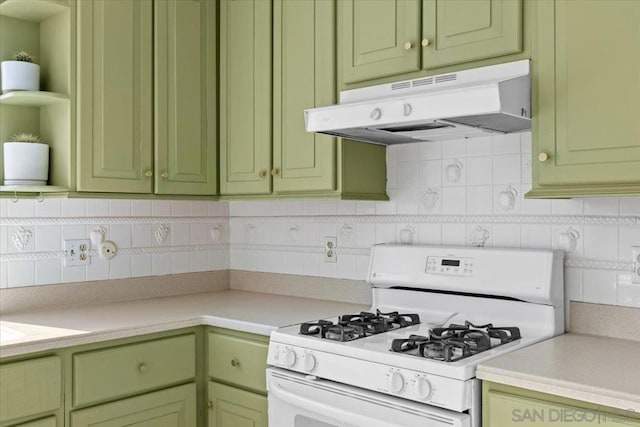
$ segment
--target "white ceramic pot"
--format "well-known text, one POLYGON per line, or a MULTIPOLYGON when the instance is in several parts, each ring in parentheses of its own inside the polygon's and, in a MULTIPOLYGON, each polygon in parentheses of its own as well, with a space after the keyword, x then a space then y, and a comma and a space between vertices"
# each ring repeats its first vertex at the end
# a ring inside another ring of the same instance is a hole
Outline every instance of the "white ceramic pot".
POLYGON ((1 63, 2 91, 4 93, 15 91, 39 91, 40 75, 40 66, 37 64, 21 61, 4 61, 1 63))
POLYGON ((49 145, 40 143, 6 142, 4 145, 4 185, 46 185, 48 180, 49 158, 49 145))

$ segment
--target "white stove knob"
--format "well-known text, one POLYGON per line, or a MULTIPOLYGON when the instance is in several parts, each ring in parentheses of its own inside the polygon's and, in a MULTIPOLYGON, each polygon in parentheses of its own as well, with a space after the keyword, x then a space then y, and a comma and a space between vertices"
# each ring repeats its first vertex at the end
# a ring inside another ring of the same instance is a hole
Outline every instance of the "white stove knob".
POLYGON ((403 376, 398 371, 394 371, 389 374, 388 380, 388 386, 391 392, 395 393, 399 393, 403 390, 405 383, 403 376))
POLYGON ((432 389, 430 382, 426 378, 419 377, 415 380, 413 389, 414 393, 419 399, 423 400, 427 399, 431 395, 432 389))
POLYGON ((286 349, 284 353, 284 365, 288 367, 293 367, 293 366, 296 362, 296 355, 293 349, 286 349))
POLYGON ((373 120, 378 120, 381 118, 382 112, 380 108, 375 108, 370 114, 370 118, 373 120))
POLYGON ((314 355, 310 353, 305 353, 304 357, 303 368, 305 371, 310 372, 314 370, 316 366, 316 359, 314 355))

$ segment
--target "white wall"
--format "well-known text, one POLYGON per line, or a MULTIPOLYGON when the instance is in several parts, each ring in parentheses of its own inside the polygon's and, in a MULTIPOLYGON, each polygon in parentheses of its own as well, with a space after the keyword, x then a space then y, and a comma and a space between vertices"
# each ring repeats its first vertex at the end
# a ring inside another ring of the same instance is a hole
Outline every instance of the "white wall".
POLYGON ((566 276, 567 289, 572 300, 640 307, 640 285, 630 284, 631 259, 630 245, 640 243, 640 197, 554 200, 526 200, 522 197, 530 187, 530 133, 470 140, 419 143, 389 147, 387 157, 389 202, 319 201, 308 200, 249 202, 132 201, 128 200, 72 199, 19 200, 16 204, 8 199, 0 199, 0 287, 7 287, 84 281, 231 268, 235 269, 364 280, 368 264, 369 246, 379 242, 399 242, 402 229, 414 230, 413 242, 443 245, 471 245, 482 228, 489 234, 484 246, 508 247, 559 248, 560 235, 571 228, 579 234, 575 250, 567 255, 566 276), (121 252, 110 262, 94 256, 89 267, 62 267, 62 239, 85 238, 99 225, 105 228, 107 236, 118 244, 121 252), (321 242, 323 236, 338 236, 338 263, 324 263, 321 242), (503 210, 498 195, 509 187, 517 189, 516 203, 512 210, 503 210), (462 166, 460 182, 448 182, 444 170, 458 160, 462 166), (12 241, 21 226, 31 236, 24 250, 19 250, 12 241), (170 228, 166 241, 158 243, 154 236, 161 224, 170 228), (222 227, 222 237, 215 242, 211 237, 211 229, 222 227), (428 206, 425 194, 438 194, 434 207, 428 206))
POLYGON ((228 207, 227 203, 176 201, 77 199, 45 199, 40 202, 34 199, 20 199, 15 203, 9 199, 0 199, 0 288, 135 277, 190 272, 227 269, 229 255, 227 243, 228 229, 228 207), (62 240, 89 238, 89 233, 99 227, 103 227, 107 239, 113 240, 119 247, 117 256, 111 260, 101 260, 93 249, 90 266, 63 267, 64 254, 62 240), (162 226, 167 228, 166 239, 157 239, 155 235, 162 226), (214 241, 211 234, 212 229, 220 230, 220 237, 214 241), (21 239, 24 247, 14 242, 21 239))
POLYGON ((560 235, 571 229, 578 233, 575 251, 567 254, 565 274, 568 292, 572 300, 640 307, 640 285, 630 284, 631 244, 640 245, 640 197, 551 200, 525 200, 523 196, 531 186, 530 151, 530 133, 477 139, 409 144, 389 147, 387 157, 389 202, 309 201, 230 202, 230 266, 236 269, 355 279, 364 279, 368 265, 368 248, 375 243, 400 241, 401 229, 413 230, 414 243, 453 245, 472 245, 474 238, 487 231, 486 247, 560 248, 560 235), (329 264, 323 262, 321 242, 323 236, 338 236, 338 263, 329 264), (510 186, 517 191, 513 210, 505 210, 498 199, 510 186), (457 161, 462 165, 460 182, 448 182, 445 169, 457 161), (427 194, 438 194, 434 207, 428 206, 427 194))

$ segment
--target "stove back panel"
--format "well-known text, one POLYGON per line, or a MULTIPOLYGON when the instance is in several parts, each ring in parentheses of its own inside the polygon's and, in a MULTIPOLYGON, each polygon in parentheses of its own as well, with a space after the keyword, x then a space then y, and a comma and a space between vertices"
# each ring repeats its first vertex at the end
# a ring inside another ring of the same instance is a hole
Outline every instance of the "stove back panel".
POLYGON ((532 303, 550 305, 559 308, 563 306, 563 279, 562 274, 563 252, 543 250, 421 246, 413 245, 374 245, 371 253, 368 280, 373 286, 381 288, 398 287, 465 293, 511 298, 532 303))

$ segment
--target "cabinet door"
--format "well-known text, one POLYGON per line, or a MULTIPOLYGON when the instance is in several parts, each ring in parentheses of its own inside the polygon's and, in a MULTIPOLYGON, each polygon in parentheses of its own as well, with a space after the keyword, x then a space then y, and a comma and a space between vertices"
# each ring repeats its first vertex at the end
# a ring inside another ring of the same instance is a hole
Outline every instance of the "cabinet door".
POLYGON ((269 172, 271 168, 271 139, 272 135, 271 116, 272 45, 271 40, 272 23, 271 19, 272 11, 270 0, 222 0, 220 4, 221 23, 220 40, 220 164, 221 171, 220 184, 221 194, 267 194, 271 192, 271 181, 269 172))
POLYGON ((268 420, 267 413, 267 397, 231 387, 213 382, 209 382, 209 402, 208 427, 267 427, 268 420))
POLYGON ((155 190, 157 194, 210 195, 216 194, 217 179, 216 160, 217 129, 216 124, 216 52, 216 2, 204 0, 157 0, 154 5, 155 21, 155 139, 155 190))
POLYGON ((525 425, 532 425, 538 427, 555 427, 559 425, 569 425, 579 427, 587 427, 595 425, 600 425, 608 427, 640 427, 640 421, 616 414, 612 414, 598 411, 595 405, 585 404, 585 407, 577 407, 562 404, 494 391, 487 392, 488 399, 483 412, 486 412, 483 425, 487 427, 515 427, 525 425))
POLYGON ((196 387, 194 383, 167 389, 89 408, 71 412, 71 427, 93 426, 116 427, 132 425, 150 427, 191 427, 196 425, 196 387))
POLYGON ((146 193, 152 192, 152 179, 148 175, 152 170, 152 2, 148 0, 94 0, 77 2, 78 12, 78 161, 79 181, 77 186, 80 191, 146 193))
POLYGON ((640 102, 640 56, 628 54, 636 51, 640 43, 640 2, 620 0, 574 1, 536 2, 537 24, 534 69, 534 80, 537 84, 537 112, 534 105, 533 139, 534 143, 534 190, 529 196, 566 196, 640 193, 640 102))
POLYGON ((339 44, 341 51, 342 82, 346 84, 420 70, 420 49, 418 48, 420 40, 420 0, 339 0, 339 44))
POLYGON ((274 192, 298 192, 324 190, 334 190, 336 185, 336 139, 325 135, 306 132, 303 111, 307 109, 335 103, 335 2, 331 0, 275 0, 274 7, 274 142, 273 146, 275 174, 273 180, 274 192))
POLYGON ((427 69, 505 55, 522 51, 522 35, 523 29, 522 0, 423 0, 423 32, 421 44, 423 56, 422 61, 423 68, 427 69))

